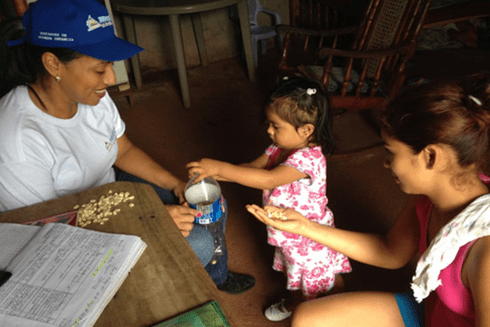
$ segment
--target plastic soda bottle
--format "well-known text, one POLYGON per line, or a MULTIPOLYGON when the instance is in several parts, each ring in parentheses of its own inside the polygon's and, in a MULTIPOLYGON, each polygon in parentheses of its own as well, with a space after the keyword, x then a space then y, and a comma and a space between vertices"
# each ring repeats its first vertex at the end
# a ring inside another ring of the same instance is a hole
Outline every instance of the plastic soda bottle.
POLYGON ((191 208, 197 209, 202 213, 202 217, 195 217, 195 223, 201 225, 210 232, 214 241, 214 253, 210 263, 216 264, 222 255, 223 256, 226 252, 226 243, 224 234, 222 217, 225 212, 224 201, 221 193, 221 189, 217 181, 209 177, 203 179, 197 183, 193 183, 197 176, 196 173, 188 182, 185 189, 184 195, 191 208))

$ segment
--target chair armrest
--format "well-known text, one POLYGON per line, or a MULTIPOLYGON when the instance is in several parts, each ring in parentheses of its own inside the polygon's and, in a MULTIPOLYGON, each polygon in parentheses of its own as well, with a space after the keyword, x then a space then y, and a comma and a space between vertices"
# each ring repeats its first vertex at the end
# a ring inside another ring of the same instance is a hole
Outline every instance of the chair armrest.
POLYGON ((344 50, 329 48, 323 48, 319 49, 319 57, 324 58, 330 56, 338 56, 350 58, 363 59, 372 59, 396 55, 404 52, 410 50, 411 45, 403 45, 397 47, 380 50, 355 51, 351 50, 344 50))
POLYGON ((286 25, 278 25, 275 30, 279 33, 284 33, 300 34, 314 36, 322 36, 326 37, 343 35, 356 33, 358 28, 357 26, 341 28, 330 30, 314 30, 310 29, 302 28, 286 25))
POLYGON ((275 21, 274 25, 278 25, 282 24, 281 18, 278 12, 271 10, 267 8, 262 7, 261 10, 262 11, 268 14, 269 14, 274 17, 274 21, 275 21))
POLYGON ((429 28, 434 26, 443 25, 469 19, 490 16, 490 5, 487 1, 483 1, 472 1, 431 9, 430 7, 427 12, 425 20, 423 24, 423 28, 429 28))

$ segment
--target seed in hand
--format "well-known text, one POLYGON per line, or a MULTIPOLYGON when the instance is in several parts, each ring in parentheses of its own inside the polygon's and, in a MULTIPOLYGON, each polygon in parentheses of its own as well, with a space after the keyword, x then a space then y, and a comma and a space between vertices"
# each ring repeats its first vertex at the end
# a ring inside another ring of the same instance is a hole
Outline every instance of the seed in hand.
POLYGON ((287 218, 283 213, 278 211, 272 212, 272 213, 268 211, 268 217, 274 219, 286 220, 287 218))

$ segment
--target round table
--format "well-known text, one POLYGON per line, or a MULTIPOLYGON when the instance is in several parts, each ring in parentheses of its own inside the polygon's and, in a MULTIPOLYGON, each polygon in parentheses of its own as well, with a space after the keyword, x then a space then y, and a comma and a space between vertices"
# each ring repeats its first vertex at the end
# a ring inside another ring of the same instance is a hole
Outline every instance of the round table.
MULTIPOLYGON (((180 85, 184 107, 190 108, 190 97, 181 30, 179 16, 183 14, 197 14, 191 16, 196 35, 197 43, 202 65, 206 65, 208 60, 206 50, 202 26, 199 13, 206 11, 218 9, 234 5, 237 6, 244 49, 249 78, 253 82, 255 78, 255 70, 254 66, 250 30, 248 4, 247 0, 111 0, 113 10, 122 14, 126 33, 127 40, 137 45, 134 24, 133 15, 164 15, 169 16, 172 36, 175 48, 175 52, 180 85)), ((142 85, 142 80, 138 56, 131 57, 131 63, 136 85, 139 89, 142 85)))

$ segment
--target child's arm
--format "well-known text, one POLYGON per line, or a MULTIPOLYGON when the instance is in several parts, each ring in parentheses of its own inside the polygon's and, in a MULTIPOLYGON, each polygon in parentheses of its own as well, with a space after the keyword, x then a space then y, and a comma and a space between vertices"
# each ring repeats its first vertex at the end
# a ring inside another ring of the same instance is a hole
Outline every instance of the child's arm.
POLYGON ((200 175, 196 178, 196 182, 206 177, 212 177, 217 180, 233 182, 249 187, 260 189, 271 189, 278 186, 291 183, 299 179, 309 176, 292 167, 280 165, 271 170, 267 170, 263 168, 267 162, 267 156, 264 154, 249 164, 235 165, 225 162, 206 158, 187 164, 190 176, 196 173, 200 175))
POLYGON ((240 166, 245 167, 252 167, 256 168, 265 169, 267 165, 269 159, 267 155, 264 152, 263 154, 251 162, 247 163, 244 163, 240 164, 240 166))
POLYGON ((247 210, 264 223, 280 230, 302 235, 341 253, 357 261, 376 266, 391 269, 401 268, 408 263, 417 252, 419 244, 419 225, 415 210, 415 205, 419 197, 410 197, 406 206, 390 231, 386 236, 350 231, 340 229, 318 224, 304 217, 296 211, 291 209, 282 209, 266 206, 265 210, 256 205, 248 205, 247 210), (272 213, 277 212, 283 213, 284 220, 279 217, 274 217, 274 213, 269 218, 267 210, 272 213))

